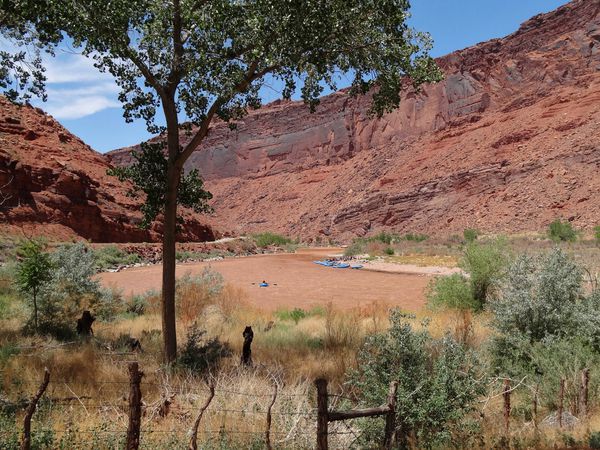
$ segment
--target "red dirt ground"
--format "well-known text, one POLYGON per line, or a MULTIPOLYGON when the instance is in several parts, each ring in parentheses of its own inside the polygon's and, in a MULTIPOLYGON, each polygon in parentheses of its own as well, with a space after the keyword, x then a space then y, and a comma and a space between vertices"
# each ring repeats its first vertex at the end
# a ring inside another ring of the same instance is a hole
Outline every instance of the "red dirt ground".
MULTIPOLYGON (((301 308, 306 309, 331 302, 335 308, 348 309, 380 302, 412 311, 420 310, 424 303, 424 292, 431 276, 386 273, 358 270, 326 268, 312 263, 313 260, 332 253, 331 249, 325 250, 316 250, 310 249, 293 254, 273 255, 261 255, 202 263, 180 264, 177 268, 177 276, 187 273, 198 274, 207 266, 221 273, 227 282, 245 290, 252 305, 271 312, 280 308, 301 308), (272 285, 267 288, 261 288, 257 285, 265 279, 272 285)), ((159 289, 161 282, 161 265, 126 270, 116 273, 104 273, 100 275, 101 282, 106 286, 114 286, 122 290, 125 296, 142 293, 150 289, 159 289)))

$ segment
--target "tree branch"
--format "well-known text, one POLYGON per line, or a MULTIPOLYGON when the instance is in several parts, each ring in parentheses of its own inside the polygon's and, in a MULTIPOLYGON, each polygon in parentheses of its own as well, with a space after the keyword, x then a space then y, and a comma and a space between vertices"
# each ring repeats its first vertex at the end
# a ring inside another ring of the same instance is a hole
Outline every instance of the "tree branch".
POLYGON ((174 56, 170 73, 168 79, 169 90, 175 95, 175 89, 181 78, 182 72, 182 67, 184 53, 184 49, 182 37, 182 25, 180 1, 178 0, 173 0, 173 31, 172 36, 173 42, 174 56))
POLYGON ((164 90, 158 79, 152 73, 149 68, 136 54, 134 50, 130 47, 127 47, 125 51, 125 56, 131 60, 138 68, 146 80, 157 92, 161 98, 164 96, 164 90))
MULTIPOLYGON (((210 125, 217 111, 226 101, 222 98, 217 98, 209 110, 206 117, 202 122, 200 128, 196 134, 180 154, 178 160, 182 166, 208 134, 210 127, 210 125)), ((268 66, 262 70, 257 72, 258 65, 259 65, 258 61, 254 61, 247 70, 242 81, 235 87, 234 91, 237 93, 241 93, 245 92, 251 83, 255 80, 278 68, 278 65, 274 65, 268 66)))

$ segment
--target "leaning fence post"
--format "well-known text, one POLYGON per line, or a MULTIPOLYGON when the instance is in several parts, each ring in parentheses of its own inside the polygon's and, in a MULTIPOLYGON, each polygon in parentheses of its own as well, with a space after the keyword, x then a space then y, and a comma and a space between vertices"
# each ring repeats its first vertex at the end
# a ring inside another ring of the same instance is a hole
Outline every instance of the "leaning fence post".
POLYGON ((398 381, 391 381, 387 401, 387 405, 389 410, 386 416, 386 422, 384 440, 383 445, 383 449, 388 450, 392 449, 394 438, 396 421, 395 420, 396 413, 395 409, 396 403, 396 397, 398 386, 398 381))
POLYGON ((588 411, 589 386, 590 368, 586 368, 582 371, 581 378, 580 396, 581 414, 582 417, 587 417, 588 411))
POLYGON ((197 435, 200 422, 203 414, 210 404, 214 396, 215 392, 215 385, 213 381, 209 386, 210 391, 209 396, 206 401, 202 408, 201 408, 192 428, 191 433, 191 437, 190 441, 189 450, 197 450, 197 435))
POLYGON ((276 400, 277 395, 278 387, 277 383, 275 381, 274 386, 273 396, 271 402, 268 407, 267 412, 266 424, 265 437, 265 441, 267 450, 272 450, 270 435, 271 423, 272 419, 271 412, 273 406, 276 400))
POLYGON ((38 401, 44 393, 49 383, 50 377, 50 372, 46 367, 44 370, 44 377, 42 382, 38 390, 27 407, 23 423, 23 433, 21 445, 21 450, 29 450, 31 447, 31 420, 34 413, 36 409, 38 401))
POLYGON ((141 417, 141 408, 142 396, 140 386, 141 380, 143 376, 143 372, 139 371, 139 367, 137 362, 129 362, 128 368, 130 385, 129 400, 129 418, 126 447, 127 450, 137 450, 139 447, 140 439, 141 417))
POLYGON ((511 406, 510 398, 511 394, 511 389, 510 382, 507 378, 504 381, 504 389, 503 393, 504 401, 504 410, 505 432, 507 436, 509 433, 510 418, 511 406))
POLYGON ((563 377, 560 381, 559 400, 558 418, 559 424, 559 428, 563 429, 563 416, 564 402, 565 380, 563 377))
POLYGON ((329 420, 328 413, 328 395, 327 388, 328 382, 324 379, 320 378, 315 381, 315 383, 317 390, 317 444, 316 446, 317 450, 328 450, 328 424, 329 420))

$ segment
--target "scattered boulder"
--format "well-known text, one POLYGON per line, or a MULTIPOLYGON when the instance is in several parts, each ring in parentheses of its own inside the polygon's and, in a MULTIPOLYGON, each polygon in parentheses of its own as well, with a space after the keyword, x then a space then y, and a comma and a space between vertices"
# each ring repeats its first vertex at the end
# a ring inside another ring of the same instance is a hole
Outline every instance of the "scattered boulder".
MULTIPOLYGON (((572 429, 581 421, 579 419, 567 411, 563 411, 562 416, 562 427, 565 429, 572 429)), ((557 410, 544 418, 541 423, 541 426, 551 428, 560 428, 559 420, 559 416, 557 410)))

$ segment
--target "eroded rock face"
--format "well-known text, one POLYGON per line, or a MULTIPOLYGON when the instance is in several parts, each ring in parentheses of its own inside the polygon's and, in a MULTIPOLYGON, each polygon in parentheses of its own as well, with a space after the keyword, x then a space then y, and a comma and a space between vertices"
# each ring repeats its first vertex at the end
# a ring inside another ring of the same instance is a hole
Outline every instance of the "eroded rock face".
MULTIPOLYGON (((572 220, 577 227, 588 228, 600 222, 600 158, 600 1, 576 0, 551 13, 539 15, 524 23, 517 32, 438 59, 446 76, 444 82, 424 88, 420 94, 405 92, 401 108, 377 120, 368 116, 369 98, 350 99, 344 91, 323 98, 315 115, 299 102, 277 102, 250 114, 233 133, 221 124, 214 126, 206 142, 187 164, 200 169, 214 195, 218 221, 237 234, 268 229, 305 237, 323 236, 345 238, 386 229, 442 234, 460 232, 468 226, 498 232, 540 230, 556 217, 572 220)), ((128 164, 130 148, 111 153, 114 163, 128 164)))
MULTIPOLYGON (((148 231, 141 230, 137 225, 141 222, 140 204, 125 195, 131 187, 106 174, 110 166, 105 157, 95 151, 71 134, 52 118, 38 109, 27 106, 17 107, 0 96, 0 215, 0 232, 29 235, 43 234, 53 238, 66 239, 81 237, 96 242, 135 242, 156 240, 160 238, 160 230, 156 228, 148 231)), ((194 240, 210 240, 215 236, 210 227, 188 213, 183 239, 194 240)))

